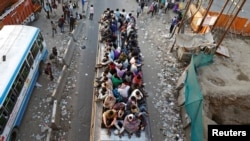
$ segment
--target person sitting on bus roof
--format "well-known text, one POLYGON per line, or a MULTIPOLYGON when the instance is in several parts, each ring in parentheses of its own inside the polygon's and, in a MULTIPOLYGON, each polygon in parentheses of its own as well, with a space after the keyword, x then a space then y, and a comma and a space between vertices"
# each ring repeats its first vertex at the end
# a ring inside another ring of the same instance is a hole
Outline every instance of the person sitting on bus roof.
POLYGON ((106 111, 105 111, 102 116, 104 126, 107 128, 107 134, 109 135, 111 134, 110 130, 111 126, 112 128, 116 122, 117 116, 117 111, 113 109, 111 109, 106 111))
POLYGON ((140 112, 134 116, 138 117, 137 118, 141 120, 141 122, 139 128, 142 132, 148 124, 147 121, 148 114, 144 112, 140 112))
POLYGON ((132 74, 137 74, 139 69, 138 68, 136 64, 131 64, 130 68, 130 72, 134 73, 132 74))
POLYGON ((118 75, 116 73, 111 77, 112 85, 113 83, 113 88, 118 88, 119 85, 122 84, 123 81, 122 80, 119 76, 118 78, 118 75))
POLYGON ((125 111, 124 111, 126 107, 126 103, 122 102, 119 102, 117 103, 111 108, 114 109, 117 111, 118 115, 118 119, 121 118, 119 119, 124 119, 125 115, 124 117, 125 113, 125 111))
POLYGON ((114 63, 117 69, 121 69, 123 65, 122 66, 122 61, 118 59, 114 61, 114 63))
POLYGON ((143 87, 142 74, 140 72, 136 74, 135 73, 132 81, 132 85, 135 84, 137 84, 140 88, 144 88, 143 87))
POLYGON ((114 132, 115 135, 119 135, 119 137, 122 137, 125 129, 123 125, 124 119, 124 118, 121 119, 116 121, 115 125, 113 125, 117 128, 116 129, 114 132))
POLYGON ((131 71, 127 70, 128 71, 124 72, 122 79, 124 83, 125 83, 129 85, 131 85, 133 78, 133 73, 131 71))
POLYGON ((116 67, 116 72, 118 76, 118 77, 122 78, 124 74, 127 70, 127 68, 124 68, 124 69, 116 67))
POLYGON ((139 108, 137 104, 133 104, 133 102, 130 106, 130 113, 134 114, 138 114, 140 112, 139 108))
POLYGON ((126 103, 126 114, 130 114, 131 113, 130 109, 131 111, 131 105, 133 104, 137 105, 137 101, 135 97, 134 96, 130 96, 132 97, 129 97, 126 103))
POLYGON ((143 95, 141 91, 138 89, 134 89, 136 90, 133 90, 130 96, 131 97, 132 96, 136 97, 137 101, 139 101, 143 99, 143 95))
POLYGON ((119 102, 117 103, 113 106, 113 110, 114 108, 117 112, 117 123, 116 121, 115 126, 117 130, 114 131, 115 134, 120 136, 120 138, 123 134, 124 129, 123 125, 123 121, 126 115, 125 111, 126 105, 127 104, 123 102, 119 102))
POLYGON ((141 135, 139 133, 141 132, 139 132, 141 120, 135 116, 133 115, 135 114, 130 114, 126 116, 123 123, 123 126, 125 129, 129 134, 129 138, 131 138, 131 135, 134 133, 136 133, 137 136, 141 135))
POLYGON ((104 108, 108 109, 112 109, 113 105, 116 103, 116 99, 113 94, 109 93, 111 94, 108 94, 104 100, 103 105, 104 108))
POLYGON ((123 101, 125 101, 126 102, 128 98, 129 93, 128 92, 130 88, 130 86, 124 83, 122 83, 118 88, 118 90, 119 94, 123 97, 123 101))
POLYGON ((101 86, 106 88, 107 88, 107 89, 112 91, 113 89, 113 85, 111 79, 107 77, 104 77, 103 82, 101 85, 103 85, 101 86))
POLYGON ((101 87, 98 91, 97 101, 100 101, 98 100, 102 101, 107 97, 109 93, 108 94, 108 90, 104 87, 101 87))
POLYGON ((123 120, 125 118, 126 114, 125 110, 126 106, 126 103, 122 102, 119 102, 117 103, 111 108, 114 109, 117 111, 117 120, 123 120))

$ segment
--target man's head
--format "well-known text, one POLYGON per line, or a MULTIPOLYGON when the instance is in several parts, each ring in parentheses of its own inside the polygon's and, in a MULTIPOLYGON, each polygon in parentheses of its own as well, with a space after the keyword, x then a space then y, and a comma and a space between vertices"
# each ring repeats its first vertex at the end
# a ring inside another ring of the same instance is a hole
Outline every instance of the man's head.
POLYGON ((133 114, 129 114, 128 116, 128 120, 131 121, 133 120, 134 116, 133 114))
POLYGON ((131 100, 132 102, 136 102, 136 97, 135 96, 131 96, 131 100))
POLYGON ((121 108, 118 112, 118 116, 119 118, 123 117, 123 116, 125 112, 124 113, 124 108, 121 108))
POLYGON ((138 90, 135 92, 136 96, 140 96, 140 92, 138 90))
POLYGON ((108 113, 109 116, 113 116, 114 115, 114 111, 110 110, 108 113))

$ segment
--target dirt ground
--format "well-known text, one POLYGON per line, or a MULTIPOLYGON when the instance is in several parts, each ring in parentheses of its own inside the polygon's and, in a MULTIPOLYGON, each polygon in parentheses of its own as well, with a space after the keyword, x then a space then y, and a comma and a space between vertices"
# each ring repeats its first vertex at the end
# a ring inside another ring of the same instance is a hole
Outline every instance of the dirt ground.
POLYGON ((250 100, 249 96, 250 88, 250 67, 249 63, 250 55, 250 38, 234 37, 229 37, 229 36, 223 40, 222 45, 228 48, 230 56, 229 58, 219 55, 214 56, 214 63, 208 66, 201 68, 198 72, 199 79, 202 90, 204 97, 204 110, 208 117, 214 121, 219 124, 249 124, 250 120, 250 108, 249 104, 250 100))
MULTIPOLYGON (((212 120, 204 120, 205 124, 217 123, 218 124, 250 124, 250 108, 249 104, 250 100, 249 95, 250 87, 250 75, 249 71, 250 65, 248 62, 250 58, 250 37, 243 37, 229 33, 225 37, 221 45, 222 46, 227 48, 230 56, 227 57, 217 54, 214 57, 214 63, 207 66, 202 67, 198 69, 198 77, 202 91, 203 97, 203 106, 204 116, 205 116, 212 120)), ((173 39, 165 39, 168 37, 168 33, 170 20, 173 15, 174 14, 168 13, 166 15, 164 14, 158 17, 154 17, 150 22, 144 22, 150 17, 143 15, 140 19, 140 24, 143 28, 145 24, 144 35, 143 46, 147 48, 152 46, 158 50, 156 54, 160 59, 155 61, 162 62, 161 66, 162 70, 168 70, 164 73, 169 73, 168 69, 177 69, 177 73, 181 73, 187 65, 183 62, 174 59, 176 51, 175 49, 171 54, 167 53, 169 49, 169 45, 173 42, 173 39), (146 44, 147 41, 150 44, 146 44)), ((176 86, 176 81, 170 82, 172 81, 167 80, 167 83, 172 86, 176 86)), ((188 24, 186 30, 185 28, 186 33, 192 32, 188 24)), ((173 75, 171 76, 174 78, 177 76, 173 75)))

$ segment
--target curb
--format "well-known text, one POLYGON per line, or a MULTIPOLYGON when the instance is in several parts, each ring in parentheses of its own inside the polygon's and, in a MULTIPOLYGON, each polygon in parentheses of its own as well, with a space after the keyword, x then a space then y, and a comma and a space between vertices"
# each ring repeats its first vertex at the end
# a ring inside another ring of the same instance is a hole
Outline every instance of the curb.
MULTIPOLYGON (((92 102, 91 117, 90 132, 90 141, 94 141, 95 140, 94 136, 95 138, 95 129, 96 123, 95 125, 96 121, 95 123, 96 117, 95 119, 96 115, 96 101, 95 103, 96 98, 95 93, 95 89, 93 89, 92 102)), ((96 64, 98 64, 100 59, 99 56, 100 58, 100 42, 99 44, 100 37, 100 33, 98 33, 98 38, 96 58, 96 64)), ((95 75, 94 77, 96 78, 98 76, 99 70, 98 68, 96 71, 95 69, 95 75)), ((100 24, 98 27, 98 32, 100 31, 100 24)))
MULTIPOLYGON (((65 51, 64 50, 63 58, 63 62, 64 64, 61 72, 57 81, 57 83, 56 87, 53 92, 51 96, 51 104, 53 104, 56 100, 57 102, 58 94, 59 94, 64 90, 62 89, 66 81, 66 79, 63 79, 63 77, 68 76, 68 72, 66 70, 69 65, 70 65, 71 61, 72 58, 76 47, 74 46, 77 46, 73 43, 76 42, 75 36, 76 37, 78 37, 82 28, 83 28, 83 20, 85 19, 81 19, 81 20, 79 23, 72 32, 71 34, 72 38, 69 40, 65 51)), ((51 137, 52 139, 52 134, 53 130, 50 126, 48 133, 47 134, 46 141, 50 141, 51 137)), ((56 125, 54 123, 57 123, 58 118, 55 118, 53 124, 51 121, 51 125, 52 123, 55 128, 59 125, 56 125)), ((84 15, 86 15, 86 11, 88 8, 88 3, 86 3, 84 7, 85 11, 84 15)), ((59 114, 58 111, 58 109, 51 114, 57 115, 59 114)), ((58 106, 58 102, 56 105, 53 105, 53 108, 55 108, 58 106)), ((60 116, 56 116, 54 117, 58 117, 60 116)))
MULTIPOLYGON (((57 85, 55 90, 53 92, 51 96, 52 97, 52 101, 56 99, 56 95, 59 93, 60 89, 61 88, 62 88, 63 77, 66 76, 67 72, 66 74, 66 68, 70 65, 72 57, 73 57, 74 49, 75 51, 75 46, 74 42, 76 41, 75 37, 78 37, 80 30, 83 26, 83 20, 82 22, 83 18, 76 27, 72 32, 73 33, 70 33, 72 37, 68 42, 67 45, 65 52, 64 50, 63 59, 63 63, 64 63, 62 71, 57 81, 57 85)), ((84 7, 87 9, 87 6, 84 7)))

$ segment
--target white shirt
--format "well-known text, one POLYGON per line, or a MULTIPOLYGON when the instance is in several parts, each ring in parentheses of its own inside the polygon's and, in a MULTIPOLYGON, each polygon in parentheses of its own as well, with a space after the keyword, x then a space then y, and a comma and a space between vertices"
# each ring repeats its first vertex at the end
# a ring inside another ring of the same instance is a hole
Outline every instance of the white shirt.
POLYGON ((90 13, 94 13, 94 7, 90 7, 89 11, 90 13))
POLYGON ((125 85, 125 87, 123 83, 122 86, 118 88, 118 91, 122 97, 127 98, 128 96, 128 91, 130 88, 130 86, 129 85, 125 85))
POLYGON ((133 91, 130 96, 130 97, 135 96, 137 100, 140 100, 143 98, 143 94, 142 93, 139 89, 137 89, 133 90, 133 91), (141 98, 139 99, 138 98, 136 95, 136 92, 139 91, 140 95, 141 98))
POLYGON ((168 4, 167 0, 165 3, 165 6, 163 7, 167 8, 168 4))

